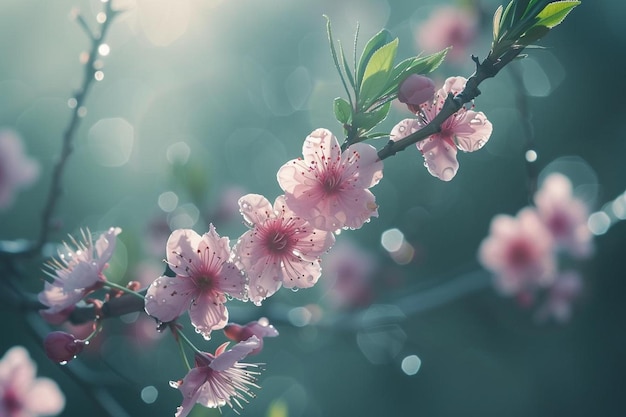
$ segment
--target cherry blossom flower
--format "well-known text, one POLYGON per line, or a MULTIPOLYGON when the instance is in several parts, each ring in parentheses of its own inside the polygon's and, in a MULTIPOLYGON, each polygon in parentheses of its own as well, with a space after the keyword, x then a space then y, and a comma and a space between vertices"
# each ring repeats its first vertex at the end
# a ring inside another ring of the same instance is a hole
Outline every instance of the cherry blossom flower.
POLYGON ((52 271, 47 273, 54 281, 45 283, 44 290, 40 292, 38 298, 41 303, 48 307, 40 312, 44 318, 49 317, 51 322, 58 322, 59 317, 69 314, 75 304, 88 294, 102 286, 106 279, 103 273, 115 249, 116 237, 121 232, 121 228, 112 228, 100 236, 94 246, 91 234, 88 230, 82 233, 82 242, 71 238, 74 248, 65 243, 63 251, 58 251, 58 259, 54 259, 47 265, 52 271))
POLYGON ((419 46, 426 52, 430 53, 439 51, 452 45, 452 49, 448 52, 447 57, 453 61, 458 61, 467 58, 467 49, 477 36, 477 19, 474 13, 469 10, 451 6, 443 6, 435 9, 426 22, 422 24, 416 34, 416 39, 419 46))
MULTIPOLYGON (((443 122, 439 133, 432 135, 416 144, 417 147, 423 155, 426 166, 430 174, 444 181, 450 181, 456 175, 459 165, 456 157, 457 148, 465 152, 473 152, 482 148, 489 139, 492 132, 492 125, 482 112, 477 112, 463 107, 443 122)), ((462 77, 450 77, 445 81, 444 85, 437 93, 433 101, 421 105, 417 114, 418 119, 404 119, 393 128, 390 134, 391 140, 396 141, 404 138, 417 131, 432 121, 435 116, 440 112, 449 93, 456 95, 462 91, 467 80, 462 77)))
POLYGON ((145 309, 148 314, 163 322, 173 321, 188 309, 191 321, 197 331, 208 339, 212 330, 224 328, 228 320, 228 312, 225 306, 226 294, 242 300, 245 294, 245 277, 230 259, 229 239, 218 235, 211 223, 209 231, 202 236, 189 229, 180 229, 173 231, 167 242, 167 261, 177 277, 160 276, 150 286, 146 294, 145 309))
POLYGON ((588 208, 583 201, 573 196, 571 183, 567 177, 561 174, 555 173, 547 177, 534 197, 535 204, 542 220, 554 238, 559 247, 564 248, 574 257, 583 258, 590 256, 592 251, 592 234, 587 225, 587 221, 589 214, 588 208))
POLYGON ((259 340, 255 335, 247 340, 239 343, 226 352, 227 343, 220 346, 213 355, 209 353, 195 354, 195 365, 182 380, 169 382, 171 386, 180 390, 183 396, 183 402, 177 410, 175 417, 185 417, 189 414, 193 407, 197 403, 209 408, 219 408, 226 405, 232 408, 237 407, 242 408, 241 402, 247 402, 246 396, 255 397, 249 387, 260 388, 256 383, 256 376, 260 373, 247 368, 255 368, 259 365, 239 362, 259 346, 259 340))
POLYGON ((30 358, 28 352, 22 346, 15 346, 8 350, 0 361, 0 416, 7 417, 29 417, 57 415, 62 411, 65 405, 65 398, 55 382, 47 378, 36 378, 36 365, 30 358))
POLYGON ((560 323, 566 322, 570 319, 572 312, 572 305, 581 295, 583 286, 580 274, 576 271, 570 270, 559 274, 556 279, 553 286, 549 290, 545 302, 537 311, 536 317, 540 320, 546 320, 551 317, 560 323))
POLYGON ((505 215, 498 215, 491 221, 490 234, 481 244, 479 250, 479 259, 483 266, 495 274, 495 285, 504 295, 516 295, 523 294, 541 287, 546 287, 554 283, 556 264, 553 239, 550 233, 543 224, 535 210, 531 208, 525 208, 520 211, 516 217, 505 215))
POLYGON ((17 190, 31 185, 38 177, 40 168, 38 163, 34 160, 25 155, 22 143, 19 137, 13 131, 4 130, 0 132, 0 209, 9 207, 13 203, 14 195, 17 190))
POLYGON ((311 224, 292 212, 285 202, 284 196, 277 197, 273 207, 265 197, 255 194, 248 194, 239 200, 240 209, 245 221, 251 229, 242 235, 234 249, 238 262, 246 272, 249 280, 248 295, 251 301, 258 305, 266 298, 272 295, 283 285, 288 288, 307 288, 313 286, 321 276, 321 270, 319 256, 331 247, 335 239, 331 232, 315 229, 311 224))
POLYGON ((257 354, 262 350, 263 344, 263 338, 268 337, 275 337, 279 335, 278 331, 269 322, 267 318, 263 317, 256 321, 250 322, 243 326, 235 323, 230 323, 223 328, 224 334, 230 339, 236 342, 239 342, 247 340, 254 336, 259 339, 259 346, 250 352, 250 354, 257 354))
POLYGON ((383 162, 379 159, 375 147, 361 143, 354 144, 342 153, 336 137, 327 129, 316 129, 306 139, 303 146, 303 158, 289 161, 279 169, 277 176, 278 181, 285 194, 285 200, 290 209, 299 216, 307 220, 317 229, 332 231, 342 228, 359 228, 373 216, 378 217, 377 207, 374 196, 368 189, 377 184, 382 177, 383 162))
POLYGON ((373 299, 372 277, 378 269, 378 264, 375 256, 346 239, 342 239, 328 253, 323 256, 325 282, 329 287, 327 296, 332 304, 338 308, 350 308, 367 306, 373 299))

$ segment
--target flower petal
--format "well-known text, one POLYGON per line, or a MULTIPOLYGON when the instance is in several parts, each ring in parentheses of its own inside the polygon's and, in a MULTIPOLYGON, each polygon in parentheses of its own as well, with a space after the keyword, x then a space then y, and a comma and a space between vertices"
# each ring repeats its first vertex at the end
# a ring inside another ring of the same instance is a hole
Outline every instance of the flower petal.
POLYGON ((169 322, 177 318, 189 307, 192 300, 196 294, 197 289, 192 280, 188 278, 176 277, 172 278, 163 276, 156 279, 147 290, 145 302, 145 310, 149 315, 154 317, 163 322, 169 322))
POLYGON ((271 204, 264 196, 256 194, 247 194, 239 199, 240 211, 246 222, 250 225, 261 224, 274 215, 271 204))
POLYGON ((178 229, 173 231, 168 239, 166 246, 166 252, 167 261, 171 268, 178 276, 185 277, 189 276, 189 271, 188 267, 189 263, 197 261, 198 257, 197 250, 202 239, 194 230, 188 229, 178 229))
POLYGON ((451 140, 441 135, 433 135, 428 138, 417 143, 418 149, 422 152, 426 166, 430 174, 444 181, 449 181, 453 179, 458 169, 459 164, 456 158, 457 151, 456 147, 451 144, 451 140))
POLYGON ((212 330, 222 329, 228 323, 228 311, 224 305, 226 299, 223 293, 207 292, 202 292, 191 304, 189 315, 192 323, 198 333, 202 334, 203 337, 208 340, 212 330))
POLYGON ((34 415, 55 415, 61 412, 65 405, 65 398, 58 386, 54 381, 48 378, 37 378, 32 384, 27 397, 23 399, 24 401, 24 408, 34 415))
POLYGON ((390 134, 390 140, 394 141, 398 141, 404 138, 417 131, 421 128, 420 124, 417 119, 405 119, 395 125, 390 134))
POLYGON ((209 367, 216 371, 224 371, 232 367, 237 362, 243 359, 251 352, 259 346, 260 340, 255 335, 245 341, 239 342, 231 349, 219 355, 210 363, 209 367))
POLYGON ((463 114, 461 118, 456 121, 453 130, 458 148, 466 152, 472 152, 482 148, 489 139, 491 135, 493 128, 492 124, 487 119, 484 113, 468 110, 463 114))

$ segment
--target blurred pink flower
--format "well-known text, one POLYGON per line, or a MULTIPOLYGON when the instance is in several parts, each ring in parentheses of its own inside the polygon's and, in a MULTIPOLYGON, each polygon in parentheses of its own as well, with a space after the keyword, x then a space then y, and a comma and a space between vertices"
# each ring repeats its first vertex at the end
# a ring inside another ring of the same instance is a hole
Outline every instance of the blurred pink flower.
POLYGON ((65 398, 55 382, 47 378, 36 378, 36 365, 30 358, 28 352, 22 346, 15 346, 8 350, 0 361, 0 417, 31 417, 57 415, 62 411, 65 405, 65 398))
POLYGON ((314 229, 309 223, 291 211, 285 203, 284 195, 277 197, 273 207, 265 197, 257 194, 248 194, 239 200, 240 209, 245 221, 251 229, 241 236, 234 249, 238 261, 247 274, 249 280, 248 295, 251 301, 258 305, 266 298, 272 295, 283 285, 288 288, 311 288, 321 276, 320 255, 331 247, 335 239, 331 232, 314 229))
POLYGON ((228 338, 236 342, 239 342, 247 340, 254 336, 259 339, 259 346, 250 352, 250 354, 257 354, 262 350, 263 344, 263 338, 268 337, 275 337, 279 335, 278 331, 269 322, 267 318, 263 317, 256 321, 250 322, 243 326, 235 323, 230 323, 224 327, 223 331, 228 338))
POLYGON ((581 275, 576 271, 566 271, 558 275, 554 284, 548 291, 547 298, 542 306, 537 311, 537 318, 540 320, 546 320, 552 317, 559 323, 567 322, 570 318, 572 313, 572 305, 581 295, 583 285, 581 275))
POLYGON ((288 162, 279 169, 277 178, 281 187, 285 192, 285 200, 289 208, 297 215, 310 222, 314 227, 322 230, 331 231, 346 227, 358 229, 373 216, 378 217, 377 207, 374 196, 368 189, 377 184, 382 177, 383 162, 378 158, 376 149, 369 145, 361 143, 354 144, 342 153, 336 137, 327 129, 317 129, 308 136, 303 145, 303 159, 295 159, 288 162))
POLYGON ((46 265, 52 272, 46 272, 54 281, 44 283, 44 290, 40 292, 38 298, 41 303, 49 308, 41 311, 43 318, 49 316, 51 321, 57 319, 60 313, 66 312, 71 313, 71 307, 91 292, 99 288, 106 279, 103 272, 114 252, 116 243, 116 236, 121 233, 121 229, 112 227, 98 238, 94 246, 92 236, 89 230, 82 232, 82 242, 70 237, 75 248, 70 247, 67 243, 64 243, 64 251, 58 251, 58 259, 54 259, 46 265))
POLYGON ((554 281, 556 268, 553 239, 541 221, 535 210, 531 208, 525 208, 518 213, 517 218, 506 215, 498 215, 491 221, 490 234, 481 244, 479 250, 479 260, 483 266, 495 274, 495 285, 504 295, 516 295, 551 285, 554 281))
POLYGON ((172 321, 189 309, 190 319, 196 330, 208 339, 212 330, 224 328, 228 320, 228 312, 225 306, 226 293, 241 300, 245 294, 245 277, 235 265, 229 261, 230 255, 229 239, 218 235, 211 223, 209 232, 201 236, 191 229, 180 229, 173 231, 167 242, 167 261, 177 277, 160 276, 150 286, 146 294, 145 309, 148 314, 163 322, 172 321))
POLYGON ((213 355, 209 353, 196 354, 195 365, 182 380, 169 382, 171 386, 180 390, 183 396, 183 402, 177 410, 175 417, 186 417, 196 403, 209 408, 219 408, 226 405, 232 408, 237 407, 242 408, 241 402, 247 402, 246 396, 253 397, 250 387, 260 388, 256 383, 256 376, 260 373, 247 368, 255 368, 259 365, 239 362, 259 346, 259 339, 253 336, 249 339, 237 344, 231 349, 226 351, 227 343, 220 346, 213 355))
POLYGON ((348 308, 361 307, 369 304, 373 298, 372 277, 378 269, 378 264, 374 256, 348 240, 342 238, 323 258, 324 268, 323 273, 325 282, 329 285, 328 298, 337 308, 348 308))
POLYGON ((38 163, 34 160, 25 155, 21 140, 17 134, 8 130, 4 130, 0 132, 0 209, 8 207, 13 203, 14 195, 17 190, 31 185, 38 178, 40 168, 38 163))
POLYGON ((441 6, 434 10, 428 19, 419 28, 416 34, 416 39, 419 47, 428 53, 437 52, 452 45, 452 49, 448 53, 446 57, 454 61, 459 61, 468 57, 467 49, 477 36, 477 19, 475 15, 472 11, 452 6, 441 6))
MULTIPOLYGON (((467 152, 472 152, 482 148, 489 139, 492 132, 492 125, 482 112, 477 112, 463 107, 443 122, 439 133, 432 135, 416 144, 417 147, 423 155, 426 166, 430 174, 444 181, 449 181, 455 176, 459 166, 456 156, 457 148, 467 152)), ((467 80, 462 77, 449 77, 432 101, 421 105, 417 114, 418 119, 406 119, 395 125, 390 134, 390 140, 397 141, 404 138, 417 131, 432 121, 435 116, 440 112, 449 93, 456 95, 462 91, 467 80)))
POLYGON ((419 110, 419 106, 427 102, 432 101, 435 93, 435 86, 433 81, 429 78, 425 76, 417 74, 411 74, 400 84, 398 92, 398 100, 408 106, 409 110, 416 114, 419 110))
POLYGON ((539 214, 544 223, 553 236, 558 246, 567 250, 573 257, 582 258, 590 256, 592 251, 592 234, 587 225, 589 210, 583 201, 573 196, 571 183, 567 177, 561 174, 555 173, 548 176, 544 181, 541 187, 535 195, 534 200, 539 214))

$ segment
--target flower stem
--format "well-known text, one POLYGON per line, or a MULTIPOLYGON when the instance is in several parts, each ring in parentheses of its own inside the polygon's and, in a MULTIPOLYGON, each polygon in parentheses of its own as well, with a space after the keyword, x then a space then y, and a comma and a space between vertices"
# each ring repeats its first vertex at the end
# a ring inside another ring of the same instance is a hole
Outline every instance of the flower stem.
POLYGON ((104 284, 105 287, 108 287, 116 289, 128 294, 131 294, 141 299, 141 300, 145 300, 145 296, 141 294, 128 288, 110 281, 106 281, 104 284))
POLYGON ((205 354, 197 348, 180 329, 176 329, 175 332, 176 335, 180 336, 180 340, 181 339, 193 350, 197 353, 200 354, 205 354))

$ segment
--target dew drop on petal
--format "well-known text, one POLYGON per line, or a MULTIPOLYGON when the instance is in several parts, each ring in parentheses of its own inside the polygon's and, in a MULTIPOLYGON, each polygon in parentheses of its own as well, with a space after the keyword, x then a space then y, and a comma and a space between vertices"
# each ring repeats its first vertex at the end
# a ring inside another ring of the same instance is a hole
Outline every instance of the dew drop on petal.
POLYGON ((455 172, 453 168, 448 167, 443 170, 441 174, 441 179, 445 181, 449 181, 455 176, 455 172))

